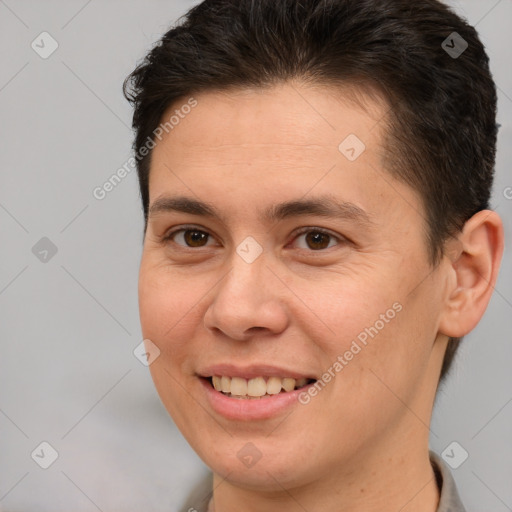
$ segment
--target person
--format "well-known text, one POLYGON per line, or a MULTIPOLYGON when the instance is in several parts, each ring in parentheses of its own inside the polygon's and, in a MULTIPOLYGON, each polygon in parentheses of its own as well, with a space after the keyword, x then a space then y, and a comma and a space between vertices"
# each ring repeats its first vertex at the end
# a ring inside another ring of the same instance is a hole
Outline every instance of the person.
POLYGON ((139 281, 139 310, 150 371, 160 398, 184 437, 212 472, 208 505, 196 501, 187 509, 226 512, 322 511, 441 512, 465 510, 444 458, 429 449, 429 428, 436 392, 449 371, 461 340, 479 323, 492 295, 503 251, 503 228, 500 216, 489 208, 496 152, 496 88, 489 70, 489 59, 475 29, 439 0, 205 0, 194 7, 170 29, 124 81, 124 94, 133 105, 134 148, 145 222, 139 281))

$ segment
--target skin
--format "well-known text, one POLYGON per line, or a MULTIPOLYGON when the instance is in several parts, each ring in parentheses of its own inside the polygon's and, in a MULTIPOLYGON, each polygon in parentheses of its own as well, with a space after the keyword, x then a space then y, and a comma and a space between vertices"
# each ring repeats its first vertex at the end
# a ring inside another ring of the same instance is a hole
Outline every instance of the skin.
MULTIPOLYGON (((158 392, 172 418, 194 450, 213 471, 215 512, 250 511, 400 511, 435 512, 440 497, 428 455, 429 425, 447 337, 465 335, 477 324, 489 302, 503 249, 502 221, 493 211, 479 212, 467 223, 462 234, 448 242, 441 263, 434 269, 428 260, 425 215, 421 198, 413 189, 391 177, 382 166, 386 103, 366 97, 364 108, 326 86, 313 88, 290 82, 269 89, 203 93, 195 96, 199 105, 153 149, 149 187, 150 205, 163 196, 178 195, 212 203, 222 214, 223 220, 168 210, 149 216, 139 277, 139 305, 143 335, 158 347, 161 355, 149 366, 158 392), (403 308, 307 405, 295 404, 283 414, 263 421, 231 421, 212 410, 195 372, 212 363, 252 364, 265 362, 320 377, 366 328, 370 327, 397 302, 403 308), (325 195, 357 205, 365 211, 371 223, 359 223, 349 218, 302 215, 271 223, 263 221, 258 213, 276 203, 325 195), (349 134, 356 134, 367 148, 355 161, 349 161, 337 148, 349 134), (250 265, 236 253, 237 246, 249 235, 256 239, 264 252, 250 265), (248 469, 236 454, 249 441, 261 452, 261 459, 248 469), (165 242, 163 236, 183 226, 209 234, 200 244, 181 232, 165 242), (333 237, 314 238, 315 228, 327 230, 333 237), (309 233, 296 233, 302 228, 310 228, 309 233)), ((165 117, 180 105, 172 105, 165 117)))

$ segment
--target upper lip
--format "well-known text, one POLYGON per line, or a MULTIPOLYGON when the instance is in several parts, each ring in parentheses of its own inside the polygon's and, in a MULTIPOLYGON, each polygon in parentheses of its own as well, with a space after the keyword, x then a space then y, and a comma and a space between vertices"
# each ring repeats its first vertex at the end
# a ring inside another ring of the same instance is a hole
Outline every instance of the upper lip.
POLYGON ((268 377, 291 378, 298 379, 303 378, 317 380, 314 376, 309 373, 304 373, 299 371, 286 368, 261 364, 246 366, 227 364, 215 364, 203 368, 196 373, 201 377, 208 378, 214 376, 221 376, 238 377, 248 379, 259 377, 268 377))

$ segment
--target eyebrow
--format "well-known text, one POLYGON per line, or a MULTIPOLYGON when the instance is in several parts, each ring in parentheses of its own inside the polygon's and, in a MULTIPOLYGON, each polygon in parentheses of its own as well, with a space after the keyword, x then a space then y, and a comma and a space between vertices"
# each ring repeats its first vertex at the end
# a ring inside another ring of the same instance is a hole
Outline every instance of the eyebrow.
MULTIPOLYGON (((324 195, 305 200, 305 199, 292 200, 272 205, 264 210, 261 219, 269 223, 275 222, 298 216, 317 216, 336 219, 346 219, 368 226, 375 225, 368 213, 354 203, 340 201, 330 195, 324 195)), ((149 218, 165 212, 179 212, 216 219, 225 222, 225 218, 213 204, 184 196, 165 196, 158 199, 150 206, 148 214, 149 218)))

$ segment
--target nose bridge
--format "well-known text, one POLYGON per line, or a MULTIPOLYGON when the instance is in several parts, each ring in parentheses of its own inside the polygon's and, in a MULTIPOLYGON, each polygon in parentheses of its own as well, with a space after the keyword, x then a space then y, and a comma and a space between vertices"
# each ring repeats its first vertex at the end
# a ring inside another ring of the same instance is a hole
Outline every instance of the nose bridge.
POLYGON ((220 285, 223 289, 224 294, 243 297, 247 292, 249 299, 255 299, 259 295, 255 292, 261 291, 261 286, 257 287, 257 283, 262 284, 265 278, 266 266, 268 263, 268 251, 264 251, 262 244, 252 236, 246 236, 236 245, 235 245, 229 260, 230 270, 227 276, 222 281, 220 285))
POLYGON ((243 309, 249 307, 254 309, 261 300, 265 300, 265 280, 268 279, 266 266, 268 258, 262 252, 256 256, 254 246, 246 242, 242 242, 233 254, 230 262, 231 268, 227 276, 220 284, 222 289, 220 292, 225 298, 237 308, 243 309))

